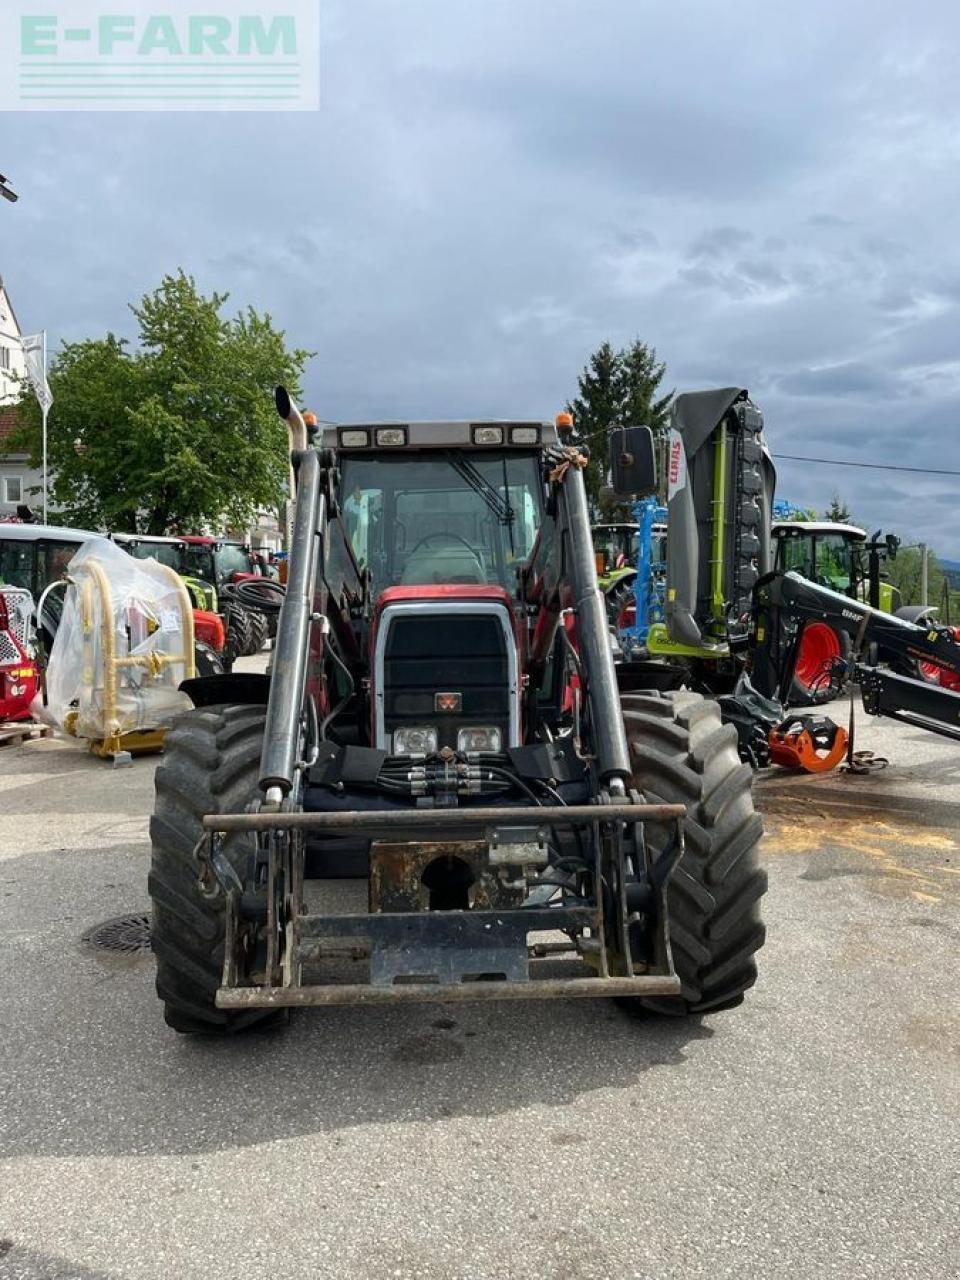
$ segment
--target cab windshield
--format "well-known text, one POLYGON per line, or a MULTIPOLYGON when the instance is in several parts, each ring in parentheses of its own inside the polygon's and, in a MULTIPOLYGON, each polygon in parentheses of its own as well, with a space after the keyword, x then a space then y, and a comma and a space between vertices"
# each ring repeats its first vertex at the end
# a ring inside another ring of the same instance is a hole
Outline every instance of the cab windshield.
POLYGON ((796 535, 782 539, 782 566, 784 570, 797 572, 814 582, 845 594, 850 592, 852 578, 858 578, 857 564, 858 560, 857 547, 847 538, 838 534, 818 534, 814 536, 806 535, 796 535))
POLYGON ((343 517, 347 535, 359 564, 372 573, 374 596, 391 585, 454 584, 500 584, 513 593, 516 588, 516 569, 531 553, 540 521, 541 488, 538 456, 510 453, 442 453, 420 453, 387 457, 341 457, 343 480, 343 517))
POLYGON ((183 548, 178 544, 140 542, 133 546, 132 551, 134 558, 144 560, 151 558, 179 573, 183 560, 183 548))
POLYGON ((236 573, 250 573, 252 568, 249 554, 244 546, 235 544, 226 544, 218 549, 216 561, 219 574, 226 577, 236 573))
POLYGON ((193 544, 187 543, 185 552, 183 572, 209 582, 214 582, 216 578, 214 563, 214 551, 212 546, 208 544, 193 544))

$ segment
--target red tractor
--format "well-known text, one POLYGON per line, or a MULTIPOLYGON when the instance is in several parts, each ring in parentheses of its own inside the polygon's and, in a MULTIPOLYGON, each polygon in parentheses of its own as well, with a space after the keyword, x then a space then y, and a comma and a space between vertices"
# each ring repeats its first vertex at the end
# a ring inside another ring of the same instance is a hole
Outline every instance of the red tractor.
MULTIPOLYGON (((619 691, 603 595, 598 588, 583 470, 587 457, 567 414, 556 424, 530 421, 364 423, 326 428, 316 442, 282 388, 277 406, 290 427, 295 525, 271 671, 185 682, 194 706, 168 732, 151 827, 152 940, 166 1021, 179 1032, 234 1032, 298 1006, 616 996, 666 1014, 698 1014, 737 1006, 756 977, 755 955, 765 936, 758 909, 767 879, 757 857, 761 826, 751 798, 751 771, 738 758, 736 729, 721 724, 718 704, 691 692, 619 691), (361 905, 323 882, 354 877, 361 905)), ((639 497, 655 489, 653 439, 647 427, 616 432, 610 446, 617 492, 639 497)))

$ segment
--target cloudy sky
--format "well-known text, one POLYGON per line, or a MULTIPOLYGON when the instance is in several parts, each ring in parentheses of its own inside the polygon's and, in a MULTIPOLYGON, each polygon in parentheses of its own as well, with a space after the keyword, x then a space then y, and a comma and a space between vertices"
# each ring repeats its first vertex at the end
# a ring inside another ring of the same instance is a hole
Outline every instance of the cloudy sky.
MULTIPOLYGON (((598 343, 640 337, 657 346, 677 390, 732 384, 748 386, 765 411, 771 448, 780 452, 960 471, 960 7, 951 0, 807 0, 803 3, 699 0, 323 0, 321 110, 316 114, 0 114, 0 166, 22 195, 18 206, 0 205, 0 268, 25 329, 47 327, 54 341, 131 329, 125 305, 181 265, 207 289, 230 289, 233 303, 269 310, 295 343, 318 351, 307 379, 309 404, 325 418, 504 415, 549 417, 575 390, 576 373, 598 343)), ((838 490, 865 524, 893 529, 960 559, 959 476, 837 469, 783 461, 779 494, 821 509, 838 490)))

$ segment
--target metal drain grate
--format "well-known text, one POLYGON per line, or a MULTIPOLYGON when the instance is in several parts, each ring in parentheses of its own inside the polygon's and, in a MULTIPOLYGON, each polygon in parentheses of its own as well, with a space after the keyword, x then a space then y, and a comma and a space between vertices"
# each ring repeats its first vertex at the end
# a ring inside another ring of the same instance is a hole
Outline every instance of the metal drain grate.
POLYGON ((115 917, 93 927, 83 934, 82 941, 95 949, 128 954, 149 951, 151 947, 150 920, 148 914, 137 914, 115 917))

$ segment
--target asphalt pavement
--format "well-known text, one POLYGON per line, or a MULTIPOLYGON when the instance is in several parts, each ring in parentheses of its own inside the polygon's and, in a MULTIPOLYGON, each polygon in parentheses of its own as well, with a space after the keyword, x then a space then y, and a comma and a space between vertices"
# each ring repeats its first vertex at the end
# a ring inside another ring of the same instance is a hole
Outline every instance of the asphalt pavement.
MULTIPOLYGON (((178 1038, 163 1025, 149 955, 109 958, 81 941, 91 925, 145 909, 153 759, 116 771, 70 742, 47 741, 0 751, 0 1276, 5 1280, 125 1278, 475 1277, 572 1280, 631 1277, 954 1277, 960 1269, 960 833, 941 814, 933 824, 884 801, 918 762, 893 764, 868 807, 841 813, 809 788, 795 802, 773 787, 765 855, 770 877, 760 981, 742 1008, 689 1021, 638 1019, 607 1001, 303 1011, 286 1031, 217 1042, 178 1038)), ((951 785, 960 768, 960 745, 930 744, 942 773, 951 785)), ((885 749, 895 761, 905 739, 894 733, 885 749)))

